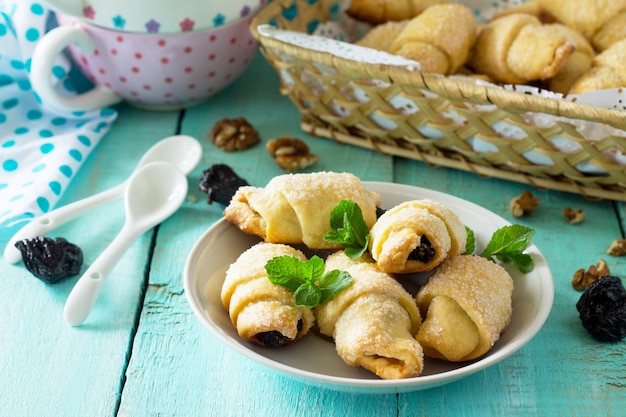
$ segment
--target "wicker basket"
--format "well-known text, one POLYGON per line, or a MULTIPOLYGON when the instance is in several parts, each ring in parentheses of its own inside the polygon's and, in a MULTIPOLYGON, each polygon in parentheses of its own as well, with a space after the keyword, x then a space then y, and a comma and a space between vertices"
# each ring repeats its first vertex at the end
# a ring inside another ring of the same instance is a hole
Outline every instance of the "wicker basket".
POLYGON ((422 161, 433 166, 444 166, 473 172, 482 176, 499 178, 528 184, 543 189, 552 189, 580 194, 593 199, 626 200, 626 166, 606 157, 607 151, 626 154, 626 137, 610 134, 600 139, 589 140, 581 135, 572 123, 560 120, 547 128, 528 124, 524 115, 533 112, 574 120, 599 123, 621 130, 626 130, 626 113, 619 110, 598 108, 588 105, 536 96, 413 71, 401 66, 365 63, 295 45, 260 33, 257 26, 267 24, 283 29, 310 34, 319 22, 330 21, 339 9, 338 0, 274 0, 261 10, 251 24, 251 31, 260 44, 263 55, 281 76, 281 93, 289 97, 301 112, 303 130, 313 135, 332 139, 338 142, 376 150, 383 153, 422 161), (523 133, 519 139, 506 138, 493 127, 500 123, 505 123, 523 133), (394 96, 415 102, 416 111, 408 112, 392 104, 394 96), (554 138, 564 138, 577 145, 574 152, 562 152, 554 144, 554 138), (459 125, 445 116, 451 111, 463 116, 466 122, 459 125), (470 144, 477 139, 488 145, 489 151, 477 150, 470 144), (376 120, 377 116, 392 121, 394 126, 382 127, 376 120), (356 100, 348 92, 356 89, 367 98, 356 100), (529 161, 528 152, 541 156, 541 164, 529 161), (579 169, 581 165, 597 168, 591 173, 579 169), (321 88, 311 88, 311 76, 321 88), (437 138, 429 137, 429 131, 440 132, 437 138), (330 68, 334 71, 320 71, 320 67, 330 68), (291 81, 285 82, 285 73, 291 81), (338 106, 345 111, 337 112, 338 106))

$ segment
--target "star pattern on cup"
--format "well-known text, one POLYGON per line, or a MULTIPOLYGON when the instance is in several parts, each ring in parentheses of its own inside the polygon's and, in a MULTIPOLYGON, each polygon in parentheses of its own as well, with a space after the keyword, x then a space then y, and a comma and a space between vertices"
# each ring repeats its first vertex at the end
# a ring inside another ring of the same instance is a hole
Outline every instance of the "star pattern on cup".
POLYGON ((92 6, 88 6, 83 8, 83 15, 88 19, 93 20, 95 17, 95 11, 92 6))
POLYGON ((241 9, 240 13, 240 17, 243 17, 248 16, 251 10, 249 6, 245 6, 241 9))
POLYGON ((181 21, 179 25, 182 31, 185 32, 193 31, 194 25, 195 25, 195 21, 188 18, 186 18, 182 21, 181 21))
POLYGON ((126 20, 120 15, 116 15, 118 16, 113 17, 112 21, 115 28, 123 29, 126 23, 126 20))
POLYGON ((220 26, 224 24, 226 19, 226 18, 223 14, 219 13, 213 18, 213 22, 215 26, 220 26))
MULTIPOLYGON (((184 20, 180 21, 179 26, 182 32, 193 32, 196 22, 187 16, 184 20)), ((153 18, 144 24, 147 33, 159 33, 161 27, 161 23, 153 18)), ((111 19, 113 27, 117 29, 124 29, 127 23, 127 20, 120 13, 111 19)), ((221 13, 217 13, 212 20, 214 27, 223 26, 226 22, 226 16, 221 13)), ((92 6, 87 6, 83 8, 83 13, 84 17, 90 20, 95 20, 96 12, 92 6)), ((246 5, 239 12, 239 17, 246 17, 251 13, 252 9, 246 5)), ((260 0, 261 5, 266 2, 264 0, 260 0)))
POLYGON ((157 20, 151 19, 145 25, 147 32, 152 33, 158 33, 159 31, 160 25, 161 24, 156 21, 157 20))

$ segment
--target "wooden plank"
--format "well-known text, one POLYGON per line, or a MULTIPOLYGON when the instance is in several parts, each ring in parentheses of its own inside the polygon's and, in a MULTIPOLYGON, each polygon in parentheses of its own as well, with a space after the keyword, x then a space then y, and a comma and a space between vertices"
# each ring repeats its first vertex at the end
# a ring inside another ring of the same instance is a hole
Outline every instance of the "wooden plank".
POLYGON ((589 336, 580 323, 575 305, 581 294, 571 288, 571 279, 578 268, 586 268, 604 258, 615 274, 626 276, 626 264, 623 258, 610 257, 604 253, 614 235, 616 239, 621 235, 615 213, 615 203, 608 201, 592 201, 580 196, 556 191, 538 191, 527 185, 496 179, 484 179, 477 176, 445 168, 432 168, 421 162, 399 159, 395 162, 396 182, 429 188, 455 195, 485 207, 513 223, 520 223, 532 227, 537 231, 533 240, 548 261, 554 278, 555 298, 552 311, 544 327, 531 342, 515 354, 495 366, 447 386, 424 392, 401 395, 399 407, 402 416, 414 415, 413 404, 419 404, 421 414, 447 416, 526 415, 575 416, 597 415, 610 416, 623 416, 624 392, 626 385, 626 369, 623 362, 624 343, 610 344, 597 342, 589 336), (516 219, 509 212, 509 200, 529 189, 541 202, 532 216, 516 219), (563 219, 562 211, 566 207, 585 210, 586 221, 572 226, 563 219))
MULTIPOLYGON (((113 415, 119 399, 119 390, 129 344, 135 324, 135 315, 141 295, 152 232, 148 232, 135 243, 120 261, 103 286, 100 298, 86 323, 81 328, 72 328, 63 321, 62 313, 64 302, 77 279, 73 278, 56 285, 46 285, 35 278, 20 264, 14 266, 0 261, 0 393, 0 415, 45 416, 113 415)), ((122 112, 111 133, 106 136, 92 156, 88 160, 59 204, 64 204, 117 184, 125 179, 146 149, 159 138, 173 133, 177 123, 177 113, 163 114, 158 117, 122 106, 122 112)), ((63 236, 82 247, 85 257, 83 272, 116 235, 124 221, 122 202, 115 202, 63 226, 49 236, 63 236)), ((0 244, 2 248, 18 228, 0 229, 0 244)))

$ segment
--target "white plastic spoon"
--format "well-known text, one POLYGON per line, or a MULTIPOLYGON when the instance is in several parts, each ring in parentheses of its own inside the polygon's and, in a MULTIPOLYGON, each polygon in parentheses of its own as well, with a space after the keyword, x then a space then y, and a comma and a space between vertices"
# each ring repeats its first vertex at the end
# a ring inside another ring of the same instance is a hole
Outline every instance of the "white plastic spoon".
POLYGON ((67 323, 74 326, 82 324, 88 316, 97 298, 101 287, 107 275, 130 245, 134 241, 147 230, 160 223, 176 211, 183 202, 187 195, 188 185, 186 176, 173 165, 165 162, 154 162, 138 169, 129 179, 125 194, 125 211, 126 217, 124 225, 118 235, 77 281, 66 302, 64 309, 64 317, 67 323))
MULTIPOLYGON (((14 244, 18 241, 44 235, 59 226, 79 216, 89 210, 122 197, 125 191, 128 180, 114 187, 104 191, 55 209, 32 220, 16 233, 8 242, 4 250, 4 257, 7 262, 14 264, 21 260, 21 254, 14 244)), ((202 156, 202 149, 200 143, 192 137, 184 135, 178 135, 165 138, 153 145, 141 158, 135 170, 149 163, 158 161, 167 162, 174 165, 185 175, 189 174, 198 164, 202 156)))

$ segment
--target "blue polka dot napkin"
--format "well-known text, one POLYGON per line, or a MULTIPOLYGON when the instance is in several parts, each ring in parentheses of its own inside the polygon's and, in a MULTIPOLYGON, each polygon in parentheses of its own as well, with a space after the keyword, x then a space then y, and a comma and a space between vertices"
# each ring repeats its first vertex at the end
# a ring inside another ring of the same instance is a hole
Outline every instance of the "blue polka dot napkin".
MULTIPOLYGON (((0 227, 8 227, 44 213, 53 208, 78 172, 86 159, 109 129, 117 116, 115 110, 106 108, 96 111, 59 114, 43 106, 31 87, 29 76, 31 57, 37 43, 50 27, 54 26, 52 14, 40 2, 27 0, 0 0, 0 227)), ((66 94, 75 94, 80 81, 73 77, 73 68, 69 60, 62 55, 55 64, 52 75, 57 83, 57 88, 66 94)))

